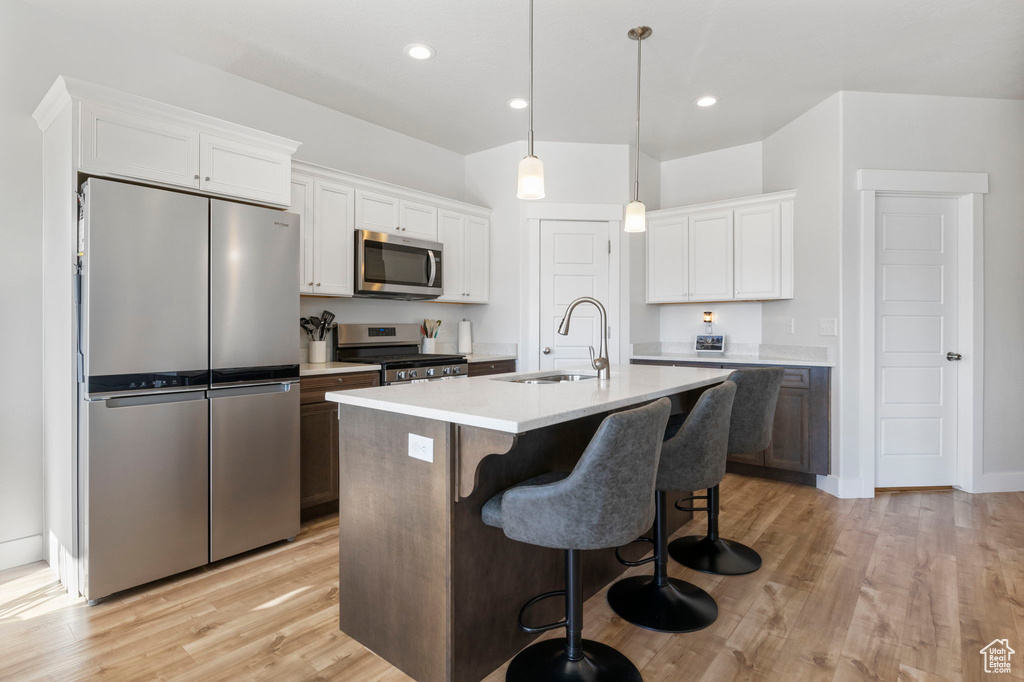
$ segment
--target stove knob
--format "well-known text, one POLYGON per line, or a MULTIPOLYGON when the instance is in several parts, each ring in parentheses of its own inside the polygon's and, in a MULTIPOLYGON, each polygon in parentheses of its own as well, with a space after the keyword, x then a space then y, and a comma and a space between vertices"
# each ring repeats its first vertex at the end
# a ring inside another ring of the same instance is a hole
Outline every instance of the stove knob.
POLYGON ((417 370, 410 370, 409 373, 409 377, 411 378, 415 378, 419 375, 417 370))
POLYGON ((430 368, 426 370, 426 375, 429 376, 434 376, 436 371, 434 368, 430 368))
POLYGON ((452 368, 454 374, 459 374, 461 370, 461 368, 457 366, 452 368))
POLYGON ((446 376, 447 375, 451 374, 451 367, 445 367, 443 368, 443 372, 446 376))
POLYGON ((406 377, 406 372, 404 371, 398 371, 396 377, 398 379, 405 379, 406 377))

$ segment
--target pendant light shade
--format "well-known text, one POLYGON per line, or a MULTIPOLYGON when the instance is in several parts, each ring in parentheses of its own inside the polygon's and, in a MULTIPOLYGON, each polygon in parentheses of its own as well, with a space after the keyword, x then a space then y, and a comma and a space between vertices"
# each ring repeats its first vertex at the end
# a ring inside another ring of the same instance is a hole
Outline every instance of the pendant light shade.
POLYGON ((641 26, 631 29, 626 33, 629 38, 636 41, 638 49, 637 60, 636 126, 636 142, 634 152, 634 174, 633 199, 625 208, 624 231, 630 233, 646 232, 646 207, 639 199, 639 164, 640 142, 641 97, 642 42, 652 34, 652 28, 641 26))
POLYGON ((625 210, 624 231, 629 233, 646 232, 646 209, 644 204, 638 200, 633 200, 627 205, 625 210))
POLYGON ((533 119, 534 104, 533 85, 533 25, 534 21, 533 0, 529 0, 529 113, 528 154, 520 162, 518 170, 518 180, 517 197, 526 200, 535 200, 545 198, 544 182, 543 163, 534 155, 534 142, 533 119))
POLYGON ((518 189, 517 196, 521 199, 532 200, 541 199, 545 197, 544 183, 543 164, 540 159, 533 155, 529 155, 520 160, 518 172, 518 189))

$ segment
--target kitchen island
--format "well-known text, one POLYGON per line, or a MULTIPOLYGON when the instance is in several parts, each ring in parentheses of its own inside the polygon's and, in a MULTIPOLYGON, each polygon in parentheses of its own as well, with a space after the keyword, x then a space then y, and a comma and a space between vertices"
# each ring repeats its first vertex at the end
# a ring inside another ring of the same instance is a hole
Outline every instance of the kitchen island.
MULTIPOLYGON (((638 406, 667 395, 672 401, 674 414, 686 411, 706 387, 722 382, 729 373, 723 369, 614 365, 609 380, 598 380, 589 369, 576 372, 580 380, 552 383, 519 383, 543 375, 571 373, 566 371, 492 376, 327 393, 326 398, 338 403, 343 438, 340 445, 339 571, 340 629, 420 682, 479 680, 535 638, 516 627, 517 613, 527 598, 563 587, 563 552, 508 540, 500 530, 484 525, 479 515, 484 502, 503 489, 544 472, 571 470, 607 413, 638 406)), ((584 553, 584 598, 593 595, 624 570, 610 549, 584 553)), ((561 618, 561 601, 553 598, 531 609, 530 622, 550 622, 561 618)), ((676 529, 690 515, 671 509, 669 530, 676 529)))

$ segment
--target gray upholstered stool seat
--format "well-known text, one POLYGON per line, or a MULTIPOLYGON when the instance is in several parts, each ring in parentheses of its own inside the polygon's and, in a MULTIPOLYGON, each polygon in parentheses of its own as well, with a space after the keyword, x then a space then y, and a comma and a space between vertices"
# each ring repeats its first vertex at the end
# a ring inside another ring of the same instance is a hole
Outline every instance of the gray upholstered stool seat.
POLYGON ((556 681, 619 682, 642 681, 640 673, 627 657, 607 645, 582 638, 582 585, 581 550, 615 547, 636 537, 650 526, 655 515, 654 485, 664 432, 671 404, 664 398, 639 408, 616 413, 606 417, 571 473, 551 473, 529 479, 490 498, 481 511, 484 523, 502 529, 508 538, 530 544, 564 550, 566 570, 565 589, 542 594, 528 601, 519 612, 519 628, 532 633, 565 627, 565 640, 548 639, 525 648, 511 661, 505 679, 532 682, 556 681), (556 623, 534 627, 523 624, 524 611, 542 599, 564 595, 566 618, 556 623))
MULTIPOLYGON (((720 537, 718 528, 719 510, 719 485, 725 474, 725 457, 720 465, 702 469, 695 466, 686 486, 677 489, 707 491, 707 495, 688 498, 708 500, 705 508, 676 506, 681 509, 708 512, 708 531, 706 536, 689 536, 677 539, 669 545, 669 553, 673 559, 694 570, 720 575, 739 575, 753 572, 760 568, 762 561, 756 551, 740 543, 720 537)), ((770 445, 776 405, 785 370, 780 367, 735 370, 728 379, 736 385, 736 392, 730 421, 727 454, 747 454, 762 451, 770 445)))
POLYGON ((653 541, 654 551, 652 558, 630 563, 619 557, 622 563, 633 566, 654 562, 654 576, 636 576, 619 580, 609 589, 608 600, 613 610, 623 619, 641 627, 662 632, 689 632, 707 627, 717 619, 718 606, 708 593, 694 585, 668 576, 667 492, 674 490, 693 490, 692 485, 724 476, 731 412, 737 387, 730 380, 706 390, 676 432, 663 443, 656 484, 656 516, 653 541))

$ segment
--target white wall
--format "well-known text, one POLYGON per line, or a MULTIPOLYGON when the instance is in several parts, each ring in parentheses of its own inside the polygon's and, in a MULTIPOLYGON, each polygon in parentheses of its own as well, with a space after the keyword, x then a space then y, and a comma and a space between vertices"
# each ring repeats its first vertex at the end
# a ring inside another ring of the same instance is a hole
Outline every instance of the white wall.
MULTIPOLYGON (((656 342, 661 339, 661 313, 659 306, 646 304, 646 235, 627 235, 629 273, 623 284, 628 284, 628 292, 624 292, 622 296, 628 296, 630 316, 627 343, 634 344, 656 342)), ((641 178, 640 198, 649 212, 661 208, 661 163, 643 152, 639 155, 641 178)), ((632 199, 632 185, 630 185, 628 198, 632 199)), ((633 162, 631 157, 630 164, 632 169, 633 162)))
POLYGON ((132 40, 13 0, 0 0, 0 124, 4 144, 0 157, 0 202, 5 212, 0 232, 0 312, 5 323, 0 329, 0 368, 9 386, 18 387, 0 395, 0 567, 39 558, 39 536, 43 529, 43 488, 40 317, 41 305, 42 136, 30 115, 58 74, 78 77, 302 141, 297 158, 459 199, 464 195, 464 157, 460 155, 132 40))
MULTIPOLYGON (((857 169, 884 169, 988 172, 991 192, 984 197, 985 303, 984 473, 988 475, 1004 472, 1024 472, 1024 422, 1019 415, 1023 397, 1024 355, 1020 350, 1024 332, 1024 202, 1024 101, 847 92, 842 97, 843 249, 843 383, 858 373, 856 321, 859 317, 858 296, 860 212, 856 178, 857 169)), ((844 458, 859 448, 855 432, 844 435, 844 458)), ((857 474, 852 466, 843 470, 857 474)))

